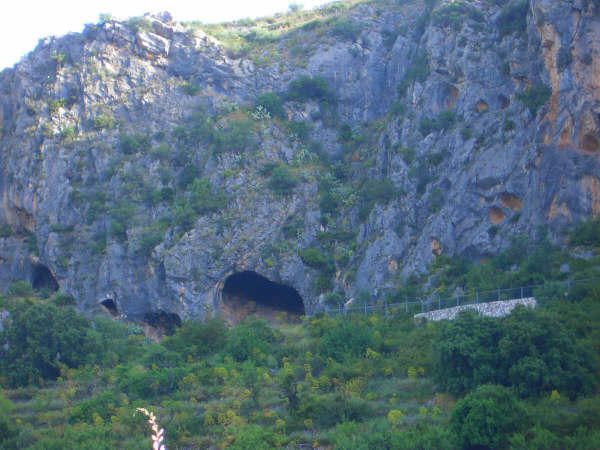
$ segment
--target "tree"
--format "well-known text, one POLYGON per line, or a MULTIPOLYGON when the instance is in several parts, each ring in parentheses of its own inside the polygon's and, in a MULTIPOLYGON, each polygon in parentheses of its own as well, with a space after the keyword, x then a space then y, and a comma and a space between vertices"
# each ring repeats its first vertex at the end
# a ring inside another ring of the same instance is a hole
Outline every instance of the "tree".
POLYGON ((522 430, 527 426, 527 419, 524 407, 509 389, 496 385, 482 385, 457 403, 451 417, 451 426, 458 438, 463 449, 503 448, 507 446, 509 436, 522 430))
POLYGON ((94 355, 97 349, 91 331, 90 322, 70 307, 61 308, 49 303, 39 302, 31 305, 19 305, 13 312, 7 327, 0 335, 0 366, 0 372, 12 386, 22 386, 32 383, 38 383, 42 380, 55 379, 60 375, 60 366, 77 367, 87 362, 88 355, 94 355))

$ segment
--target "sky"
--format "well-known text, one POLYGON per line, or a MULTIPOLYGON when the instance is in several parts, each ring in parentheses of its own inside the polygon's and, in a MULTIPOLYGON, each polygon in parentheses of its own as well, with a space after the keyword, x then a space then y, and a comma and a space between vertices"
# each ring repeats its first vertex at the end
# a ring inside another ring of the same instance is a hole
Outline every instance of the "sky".
POLYGON ((99 15, 106 13, 116 18, 125 18, 142 15, 147 12, 169 11, 176 20, 185 21, 198 20, 205 23, 210 23, 234 20, 244 18, 254 18, 287 11, 291 3, 302 4, 306 9, 330 2, 330 0, 166 0, 8 0, 3 4, 0 19, 0 70, 14 65, 26 54, 35 48, 39 39, 50 35, 59 36, 71 32, 81 32, 85 24, 98 22, 99 15))

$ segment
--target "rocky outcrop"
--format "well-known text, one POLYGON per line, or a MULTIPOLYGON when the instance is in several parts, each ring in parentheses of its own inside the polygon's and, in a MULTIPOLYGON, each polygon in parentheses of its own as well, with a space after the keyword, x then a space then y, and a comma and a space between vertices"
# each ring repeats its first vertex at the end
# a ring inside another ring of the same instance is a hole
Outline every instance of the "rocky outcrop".
POLYGON ((600 158, 600 13, 596 2, 586 0, 473 2, 366 2, 347 9, 326 9, 292 27, 273 20, 268 31, 288 26, 275 37, 262 37, 250 24, 243 34, 247 46, 232 50, 206 29, 176 23, 166 14, 124 22, 112 20, 87 27, 83 33, 45 40, 16 66, 0 73, 0 286, 21 278, 33 281, 35 267, 43 266, 63 290, 77 298, 81 309, 94 312, 109 297, 120 314, 139 319, 157 310, 180 317, 206 315, 217 309, 220 290, 230 273, 250 270, 297 290, 309 313, 318 310, 327 293, 349 298, 364 292, 376 299, 395 289, 409 273, 422 271, 439 255, 483 256, 502 250, 516 233, 532 235, 544 224, 557 242, 570 224, 599 214, 600 158), (280 110, 259 95, 268 92, 280 100, 280 110))

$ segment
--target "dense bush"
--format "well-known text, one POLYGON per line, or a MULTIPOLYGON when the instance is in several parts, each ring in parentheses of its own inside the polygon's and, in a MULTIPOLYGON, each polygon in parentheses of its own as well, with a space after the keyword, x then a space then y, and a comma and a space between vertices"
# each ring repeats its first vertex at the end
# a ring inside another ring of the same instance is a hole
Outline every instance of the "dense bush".
POLYGON ((224 323, 221 320, 216 319, 205 322, 187 321, 171 336, 165 339, 164 344, 166 348, 177 352, 186 358, 201 358, 221 350, 225 345, 227 330, 224 323))
POLYGON ((467 18, 479 23, 484 21, 484 16, 478 8, 462 1, 457 1, 446 5, 445 5, 435 11, 432 15, 432 22, 436 25, 444 27, 451 27, 456 30, 459 30, 467 18))
POLYGON ((243 118, 236 117, 229 120, 221 127, 216 127, 213 133, 213 138, 216 152, 242 152, 252 150, 254 145, 256 145, 256 138, 254 132, 254 122, 250 119, 245 117, 243 118))
POLYGON ((287 99, 293 101, 304 102, 312 100, 329 103, 333 103, 335 100, 335 95, 330 89, 326 80, 319 76, 312 77, 304 75, 292 81, 289 85, 287 93, 287 99))
POLYGON ((45 380, 54 380, 61 374, 61 366, 70 367, 77 367, 87 362, 98 349, 96 341, 93 339, 89 322, 70 307, 60 308, 50 303, 37 302, 30 305, 22 305, 13 311, 7 326, 0 334, 1 349, 0 372, 11 386, 22 386, 32 383, 39 383, 45 380))
POLYGON ((142 151, 150 149, 150 140, 148 136, 141 134, 120 134, 120 145, 121 151, 126 154, 133 154, 142 151))
POLYGON ((555 319, 536 311, 519 308, 513 314, 501 320, 479 317, 472 313, 464 313, 456 320, 444 325, 435 361, 435 376, 442 387, 453 393, 463 393, 483 384, 490 383, 513 386, 521 397, 537 396, 557 390, 573 398, 579 395, 593 392, 597 384, 594 378, 596 360, 577 343, 571 333, 560 325, 555 319))
POLYGON ((320 270, 324 272, 329 273, 333 272, 334 268, 332 259, 324 253, 319 249, 315 247, 309 247, 311 248, 302 249, 299 253, 303 263, 310 267, 320 270))
POLYGON ((284 102, 281 96, 274 92, 266 92, 261 94, 257 97, 255 102, 255 106, 263 106, 269 113, 272 117, 285 118, 284 102))
POLYGON ((263 321, 250 319, 240 324, 229 332, 227 337, 225 351, 237 361, 245 361, 249 359, 257 361, 263 361, 267 359, 267 356, 272 354, 271 347, 276 341, 277 337, 276 333, 263 321))
POLYGON ((359 38, 362 30, 360 24, 354 21, 338 17, 331 20, 326 24, 330 26, 330 31, 332 35, 341 39, 354 41, 359 38))
POLYGON ((93 123, 94 129, 99 130, 109 129, 115 127, 115 120, 111 113, 102 113, 93 118, 93 123))
POLYGON ((582 222, 576 226, 571 236, 570 241, 573 245, 583 245, 600 247, 600 218, 598 218, 593 220, 582 222))
POLYGON ((272 169, 268 183, 269 188, 278 195, 282 196, 291 195, 295 186, 299 183, 299 180, 295 173, 285 164, 279 164, 272 169))
POLYGON ((206 177, 196 178, 191 184, 189 192, 189 201, 191 206, 197 214, 206 214, 223 209, 226 205, 226 196, 221 190, 211 185, 210 181, 206 177))
POLYGON ((463 449, 491 448, 489 449, 506 448, 511 434, 519 432, 527 427, 527 419, 524 407, 515 397, 510 390, 504 387, 493 385, 482 385, 458 402, 452 414, 451 425, 463 449))

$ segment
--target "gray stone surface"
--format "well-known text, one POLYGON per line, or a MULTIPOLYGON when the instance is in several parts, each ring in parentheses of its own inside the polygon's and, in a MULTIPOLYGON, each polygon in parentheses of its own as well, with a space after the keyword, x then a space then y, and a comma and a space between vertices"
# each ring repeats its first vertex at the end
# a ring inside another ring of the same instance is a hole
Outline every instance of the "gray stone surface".
POLYGON ((423 13, 421 1, 362 4, 340 14, 360 27, 356 37, 341 38, 330 33, 304 29, 284 33, 273 52, 262 58, 236 55, 203 31, 172 22, 168 15, 150 16, 143 30, 115 21, 88 26, 83 33, 45 39, 17 65, 0 73, 0 224, 9 225, 13 235, 0 238, 0 287, 5 290, 11 281, 30 278, 33 259, 49 268, 63 290, 78 299, 80 308, 93 313, 108 291, 116 296, 122 313, 135 318, 157 308, 198 317, 219 306, 219 286, 235 270, 251 270, 298 289, 310 313, 319 308, 318 271, 303 264, 298 250, 317 245, 319 233, 329 230, 319 209, 318 171, 305 162, 307 146, 291 138, 285 127, 274 119, 256 122, 255 144, 245 152, 210 153, 207 143, 178 145, 172 133, 201 105, 212 116, 234 105, 252 107, 257 94, 267 91, 284 92, 290 81, 304 74, 323 77, 339 99, 334 122, 321 115, 317 102, 285 103, 287 117, 311 122, 311 136, 326 154, 343 159, 353 180, 390 178, 396 188, 393 201, 375 206, 365 220, 359 219, 356 191, 343 194, 347 204, 335 220, 357 234, 354 241, 339 251, 331 286, 348 298, 377 289, 381 295, 401 284, 407 275, 422 271, 440 254, 477 258, 500 251, 519 233, 534 237, 540 226, 547 226, 552 239, 559 243, 565 229, 577 221, 600 214, 600 40, 600 16, 595 2, 532 0, 525 32, 500 36, 497 22, 502 9, 491 2, 467 1, 482 13, 483 23, 470 18, 446 26, 430 19, 420 35, 415 25, 423 13), (148 254, 139 253, 147 226, 174 212, 164 202, 149 206, 142 194, 156 188, 177 187, 184 167, 151 155, 163 141, 173 154, 186 152, 195 171, 228 194, 228 205, 220 212, 198 216, 188 232, 169 227, 148 254), (274 196, 262 171, 266 163, 294 163, 301 181, 290 197, 274 196), (132 191, 135 213, 120 239, 112 231, 115 203, 132 191), (518 98, 526 86, 549 85, 551 98, 533 114, 518 98), (396 90, 421 54, 425 55, 430 70, 425 78, 409 83, 402 97, 396 90), (149 147, 127 155, 119 145, 120 133, 148 135, 149 147), (343 123, 368 137, 346 153, 338 134, 343 123), (456 122, 442 129, 426 130, 422 123, 446 110, 452 110, 456 122), (284 237, 283 225, 294 218, 301 224, 298 236, 284 237), (184 82, 199 88, 193 96, 182 89, 184 82), (113 118, 112 126, 102 128, 99 118, 113 118))
POLYGON ((529 308, 535 308, 537 303, 534 297, 526 298, 491 302, 476 304, 464 305, 421 313, 416 314, 414 317, 416 321, 420 321, 425 320, 430 321, 451 320, 455 319, 457 315, 464 311, 470 310, 475 311, 480 315, 488 317, 504 317, 510 314, 515 307, 522 306, 529 308))

